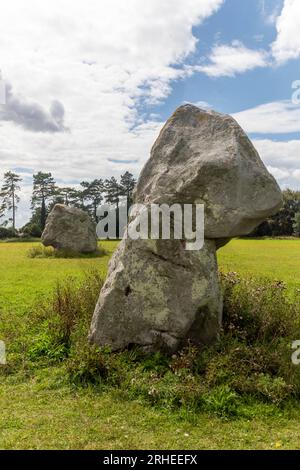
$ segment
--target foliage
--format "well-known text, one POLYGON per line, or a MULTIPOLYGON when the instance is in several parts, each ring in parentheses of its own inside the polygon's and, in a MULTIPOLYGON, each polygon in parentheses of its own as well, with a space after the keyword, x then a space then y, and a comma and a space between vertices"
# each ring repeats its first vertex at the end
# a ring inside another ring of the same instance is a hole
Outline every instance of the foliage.
POLYGON ((294 233, 297 237, 300 237, 300 212, 298 212, 295 214, 293 227, 294 233))
POLYGON ((114 176, 109 179, 106 179, 104 184, 105 192, 105 202, 115 207, 116 215, 116 235, 118 239, 120 237, 119 228, 120 205, 127 203, 127 212, 129 212, 130 207, 133 201, 133 191, 136 183, 134 178, 132 174, 127 171, 123 176, 122 174, 119 183, 114 176))
POLYGON ((38 208, 40 211, 40 218, 39 225, 41 230, 43 231, 45 227, 47 215, 49 211, 49 205, 51 201, 52 201, 56 194, 56 187, 54 179, 51 173, 44 173, 40 171, 38 173, 33 175, 33 189, 31 201, 31 206, 33 210, 38 208))
POLYGON ((125 174, 121 175, 120 182, 121 197, 122 196, 126 198, 128 209, 130 206, 133 202, 133 193, 136 183, 136 182, 132 174, 127 171, 126 170, 125 174))
MULTIPOLYGON (((89 181, 82 181, 79 187, 57 186, 52 174, 39 171, 37 174, 33 175, 32 210, 32 214, 29 224, 38 224, 40 231, 43 231, 48 213, 56 203, 60 203, 81 208, 89 213, 95 222, 98 222, 97 209, 103 200, 110 204, 115 205, 118 219, 118 210, 120 202, 126 200, 128 208, 133 202, 133 193, 136 182, 132 174, 127 171, 120 177, 119 181, 114 177, 108 178, 104 181, 100 178, 89 181)), ((254 237, 267 237, 300 236, 299 216, 300 210, 300 191, 294 191, 286 188, 283 192, 283 206, 278 213, 261 223, 249 236, 254 237)), ((20 189, 18 183, 22 178, 9 170, 4 176, 4 182, 0 196, 0 218, 4 215, 6 211, 12 211, 11 221, 15 228, 16 211, 19 200, 18 192, 20 189)))
POLYGON ((51 247, 44 247, 43 245, 39 245, 31 248, 28 252, 28 257, 31 258, 64 258, 68 259, 77 258, 96 258, 104 256, 107 254, 103 247, 98 247, 96 251, 91 253, 80 253, 71 249, 55 249, 51 247))
POLYGON ((4 182, 0 192, 0 198, 1 202, 0 207, 0 218, 6 211, 11 211, 12 215, 11 219, 13 230, 15 230, 16 226, 16 217, 17 205, 20 200, 18 193, 20 190, 19 182, 22 181, 21 177, 15 173, 9 171, 4 174, 4 182))
POLYGON ((90 214, 95 222, 97 222, 97 210, 100 204, 103 199, 104 184, 102 179, 96 179, 90 182, 84 182, 86 181, 81 182, 82 192, 82 200, 88 202, 84 207, 90 214))
MULTIPOLYGON (((155 405, 172 407, 185 406, 194 409, 206 409, 222 415, 237 414, 240 402, 253 398, 269 403, 280 404, 294 397, 300 397, 300 381, 295 367, 291 361, 291 342, 296 337, 300 337, 300 303, 297 297, 292 301, 287 297, 284 283, 249 279, 243 280, 234 274, 222 275, 225 302, 224 307, 224 325, 219 341, 214 345, 203 350, 190 346, 170 358, 157 353, 149 356, 139 352, 115 354, 99 351, 98 360, 101 365, 101 380, 105 379, 109 383, 120 388, 126 395, 139 396, 155 405)), ((80 351, 85 350, 82 340, 87 335, 82 332, 78 335, 74 332, 74 345, 67 365, 71 378, 76 377, 76 363, 80 351), (72 355, 72 351, 76 351, 76 357, 72 355)), ((93 351, 94 369, 97 355, 93 351)), ((80 375, 84 368, 80 360, 80 375)), ((88 361, 86 373, 82 376, 86 377, 90 363, 88 361)))
POLYGON ((39 225, 36 223, 27 223, 21 230, 22 234, 27 235, 25 236, 36 238, 40 238, 42 234, 42 232, 39 225))
POLYGON ((8 239, 12 238, 17 237, 17 232, 13 228, 9 228, 3 227, 0 226, 0 239, 8 239))
MULTIPOLYGON (((296 368, 291 361, 291 342, 300 335, 300 302, 298 296, 292 299, 287 295, 284 283, 252 279, 241 279, 234 272, 221 276, 224 295, 224 311, 223 328, 219 340, 213 345, 200 350, 190 345, 171 357, 158 353, 148 355, 139 349, 116 353, 89 345, 87 339, 90 322, 102 283, 98 272, 87 274, 80 283, 71 278, 58 283, 51 297, 36 310, 30 329, 21 340, 26 367, 32 368, 39 364, 53 364, 64 363, 70 382, 77 386, 90 384, 117 390, 124 398, 137 399, 156 407, 189 410, 194 413, 202 410, 222 416, 246 416, 245 405, 249 400, 281 406, 294 398, 300 398, 300 381, 296 368)), ((14 353, 18 364, 18 346, 14 353)))
MULTIPOLYGON (((25 256, 30 244, 7 244, 0 246, 1 280, 0 336, 7 343, 8 365, 2 368, 0 386, 1 426, 6 429, 1 438, 1 448, 80 448, 85 449, 108 448, 250 448, 296 448, 299 442, 298 368, 291 365, 290 334, 295 340, 298 335, 298 299, 292 295, 292 279, 298 277, 299 264, 285 266, 287 260, 297 258, 298 240, 235 240, 220 251, 228 254, 220 259, 247 271, 272 273, 277 267, 281 268, 282 277, 288 282, 288 288, 275 281, 244 279, 234 273, 221 277, 226 301, 224 330, 217 344, 200 352, 191 346, 171 357, 159 354, 147 355, 138 350, 116 353, 91 347, 87 340, 88 326, 101 285, 101 278, 105 278, 108 256, 101 259, 31 259, 25 256), (99 281, 93 282, 84 274, 89 267, 96 269, 99 281), (274 309, 275 319, 270 314, 264 322, 265 313, 274 309), (84 311, 77 305, 82 299, 87 307, 84 311), (243 312, 242 319, 234 314, 241 308, 243 312), (266 298, 267 305, 260 315, 259 311, 266 298), (269 256, 266 261, 262 256, 266 250, 269 256), (282 298, 282 322, 279 314, 282 298), (71 274, 72 278, 66 285, 65 281, 71 274), (60 280, 53 289, 54 279, 60 280), (256 345, 255 334, 260 338, 256 345)), ((106 240, 103 245, 110 254, 118 243, 106 240)))
MULTIPOLYGON (((33 175, 33 188, 31 202, 32 215, 29 221, 24 227, 22 231, 26 233, 34 231, 35 234, 30 236, 41 236, 36 233, 43 232, 48 214, 57 203, 68 205, 80 208, 88 213, 96 223, 98 221, 97 212, 98 207, 104 199, 109 203, 115 205, 118 209, 120 198, 127 200, 129 206, 132 202, 132 195, 135 185, 135 180, 132 174, 128 172, 121 176, 119 181, 113 177, 104 181, 100 178, 89 181, 82 181, 78 187, 58 186, 55 181, 51 173, 45 173, 41 171, 33 175)), ((15 220, 16 203, 19 201, 17 193, 19 188, 16 183, 21 180, 17 178, 12 201, 15 201, 11 207, 7 200, 3 199, 0 209, 0 217, 4 214, 5 210, 9 210, 13 208, 13 220, 15 220)), ((20 178, 10 172, 4 176, 11 175, 20 178)))
POLYGON ((105 180, 105 190, 106 194, 105 199, 107 203, 114 205, 118 208, 121 194, 122 190, 120 185, 114 176, 110 178, 105 180))
POLYGON ((105 200, 110 204, 114 205, 118 208, 121 198, 126 199, 127 205, 132 204, 133 196, 133 191, 136 183, 134 178, 132 174, 127 171, 123 176, 122 174, 119 183, 113 176, 105 181, 105 192, 106 190, 105 200))
POLYGON ((250 236, 258 237, 265 236, 292 236, 294 233, 294 221, 296 213, 300 211, 300 191, 294 191, 290 189, 283 190, 283 206, 278 213, 273 216, 269 218, 256 228, 250 236))

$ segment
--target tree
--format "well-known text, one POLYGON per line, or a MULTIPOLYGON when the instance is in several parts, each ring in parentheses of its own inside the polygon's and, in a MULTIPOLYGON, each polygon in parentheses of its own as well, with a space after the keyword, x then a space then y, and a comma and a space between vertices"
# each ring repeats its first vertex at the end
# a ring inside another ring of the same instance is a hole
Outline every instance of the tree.
POLYGON ((42 234, 39 224, 33 223, 28 222, 21 230, 22 234, 29 237, 40 238, 42 234))
POLYGON ((31 209, 40 209, 40 217, 39 224, 42 231, 44 229, 47 217, 49 204, 53 199, 57 193, 56 192, 57 190, 54 178, 53 178, 51 173, 38 172, 37 174, 33 175, 33 191, 31 205, 31 209))
POLYGON ((104 184, 105 192, 105 199, 108 204, 115 206, 116 216, 116 228, 117 226, 116 234, 117 238, 120 236, 119 231, 119 209, 120 197, 122 193, 122 189, 120 185, 117 181, 115 177, 111 177, 110 179, 106 179, 104 184))
POLYGON ((128 207, 132 204, 133 200, 133 191, 135 187, 136 183, 136 182, 133 176, 130 172, 126 171, 126 173, 125 174, 121 176, 120 183, 120 195, 126 197, 128 207))
POLYGON ((64 204, 68 206, 71 205, 78 206, 78 200, 80 199, 79 192, 79 191, 71 187, 60 187, 62 188, 57 188, 56 193, 56 202, 64 204))
POLYGON ((1 189, 0 198, 2 199, 1 203, 0 214, 3 215, 7 211, 12 211, 12 216, 11 220, 14 231, 16 227, 16 217, 17 205, 20 200, 18 193, 20 190, 19 182, 23 181, 21 177, 15 173, 9 171, 4 174, 4 183, 1 189))
POLYGON ((300 212, 298 212, 295 214, 293 227, 294 231, 294 234, 298 237, 300 237, 300 212))
POLYGON ((110 204, 116 205, 117 210, 119 206, 120 197, 122 192, 122 189, 120 185, 117 181, 115 177, 111 177, 110 179, 106 179, 104 185, 105 191, 106 193, 105 200, 110 204))
POLYGON ((283 190, 283 205, 279 212, 273 216, 269 218, 258 227, 255 230, 250 236, 292 236, 294 232, 294 224, 295 214, 300 211, 300 191, 294 191, 290 189, 283 190))
POLYGON ((97 223, 97 210, 99 206, 103 199, 104 184, 102 179, 96 179, 90 182, 84 181, 80 183, 83 188, 82 193, 83 206, 86 201, 87 205, 83 207, 89 212, 95 221, 97 223))

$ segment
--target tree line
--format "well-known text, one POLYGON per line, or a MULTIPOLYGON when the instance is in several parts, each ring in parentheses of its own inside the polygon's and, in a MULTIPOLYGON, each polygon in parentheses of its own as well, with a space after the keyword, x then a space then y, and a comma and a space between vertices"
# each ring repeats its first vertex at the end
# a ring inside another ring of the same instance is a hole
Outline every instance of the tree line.
MULTIPOLYGON (((39 237, 44 228, 48 214, 56 203, 60 203, 80 208, 88 212, 95 222, 97 222, 97 208, 103 202, 114 204, 118 210, 119 202, 125 198, 129 207, 132 203, 132 195, 136 182, 132 174, 127 172, 122 175, 118 181, 114 176, 104 180, 100 178, 89 181, 82 181, 78 187, 58 186, 52 174, 41 171, 33 175, 33 185, 31 201, 31 217, 27 224, 19 232, 39 237)), ((283 206, 277 214, 269 218, 256 228, 250 235, 255 237, 294 236, 300 237, 300 191, 285 189, 283 193, 283 206)), ((4 174, 3 182, 0 192, 0 237, 5 231, 16 232, 16 217, 20 196, 22 177, 13 171, 9 171, 4 174)))
POLYGON ((279 212, 265 221, 257 227, 251 235, 257 237, 270 236, 268 237, 289 236, 295 236, 300 237, 300 191, 290 190, 292 189, 287 189, 282 192, 283 196, 283 205, 279 212))
MULTIPOLYGON (((134 176, 127 171, 118 180, 114 177, 109 178, 104 180, 100 178, 89 181, 82 181, 77 188, 73 187, 57 185, 55 180, 51 173, 40 172, 33 175, 33 184, 31 200, 31 217, 27 224, 19 230, 21 233, 28 234, 32 236, 40 236, 45 226, 47 217, 54 205, 58 203, 77 207, 89 213, 92 219, 97 223, 97 208, 103 202, 113 204, 118 208, 120 201, 126 199, 129 208, 132 203, 132 195, 136 182, 134 176)), ((3 183, 0 192, 0 230, 2 227, 2 233, 9 231, 16 234, 16 216, 18 207, 20 200, 21 185, 22 180, 21 176, 11 171, 4 173, 3 183)))

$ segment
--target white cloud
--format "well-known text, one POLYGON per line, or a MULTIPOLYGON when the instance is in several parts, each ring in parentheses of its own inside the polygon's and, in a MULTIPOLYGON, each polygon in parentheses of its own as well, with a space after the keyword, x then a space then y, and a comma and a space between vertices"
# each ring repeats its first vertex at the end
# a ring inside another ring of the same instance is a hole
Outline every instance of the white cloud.
POLYGON ((275 102, 268 103, 233 114, 233 116, 244 129, 246 132, 253 133, 272 133, 276 134, 300 132, 300 106, 292 103, 291 101, 281 101, 275 102))
POLYGON ((274 176, 276 180, 281 181, 281 180, 285 180, 291 176, 291 174, 289 170, 277 168, 276 167, 268 166, 268 171, 274 176))
POLYGON ((255 139, 253 142, 261 157, 268 169, 278 181, 282 188, 289 187, 297 189, 299 188, 300 174, 300 140, 282 141, 275 141, 268 139, 255 139))
POLYGON ((205 109, 212 109, 213 106, 207 102, 205 101, 200 101, 194 102, 184 101, 183 104, 192 104, 200 108, 205 109))
POLYGON ((257 149, 266 165, 276 168, 280 168, 283 170, 287 170, 291 171, 296 170, 300 168, 300 140, 282 141, 275 141, 268 139, 255 139, 253 143, 257 149))
POLYGON ((48 110, 54 100, 62 102, 65 110, 65 127, 70 129, 70 133, 59 133, 31 132, 15 125, 12 121, 0 122, 0 152, 1 170, 20 167, 51 171, 55 177, 68 182, 85 178, 116 176, 127 170, 137 174, 149 154, 150 148, 162 124, 157 117, 146 120, 139 111, 141 103, 145 103, 149 106, 166 98, 171 91, 172 83, 192 72, 185 67, 186 58, 196 50, 197 41, 192 29, 216 11, 222 4, 224 0, 171 0, 143 2, 139 0, 62 0, 53 0, 46 5, 39 0, 11 0, 1 5, 0 62, 3 78, 12 83, 14 92, 22 102, 37 103, 43 110, 48 110), (129 161, 118 165, 116 160, 129 161))
POLYGON ((264 20, 266 23, 271 25, 275 24, 278 16, 282 7, 282 5, 281 0, 277 0, 269 2, 269 0, 260 0, 260 11, 264 20))
POLYGON ((296 170, 295 169, 292 173, 293 178, 294 178, 299 181, 300 181, 300 169, 296 170))
POLYGON ((246 48, 240 41, 235 41, 230 45, 215 45, 209 58, 210 62, 207 64, 195 66, 195 70, 202 72, 211 77, 215 77, 228 76, 232 77, 236 75, 258 67, 265 67, 268 63, 268 54, 262 50, 255 50, 246 48))
POLYGON ((4 106, 1 106, 0 113, 0 121, 7 121, 12 122, 23 127, 24 129, 36 132, 64 132, 67 130, 64 126, 64 117, 65 111, 62 103, 55 100, 51 103, 50 111, 46 110, 37 103, 24 100, 14 95, 12 88, 9 84, 5 84, 5 89, 4 93, 5 95, 4 106))
POLYGON ((300 57, 300 36, 299 32, 300 20, 300 4, 299 0, 285 0, 283 8, 280 15, 278 17, 276 23, 277 33, 277 37, 275 41, 272 45, 272 53, 278 63, 281 64, 290 59, 295 59, 300 57))

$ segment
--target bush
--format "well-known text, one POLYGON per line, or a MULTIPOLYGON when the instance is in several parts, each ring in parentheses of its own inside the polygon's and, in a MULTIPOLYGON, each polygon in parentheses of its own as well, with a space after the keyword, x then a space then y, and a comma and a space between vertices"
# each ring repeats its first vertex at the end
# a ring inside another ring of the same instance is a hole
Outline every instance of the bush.
POLYGON ((69 357, 71 348, 78 345, 72 338, 78 335, 81 342, 77 358, 81 353, 81 345, 87 345, 87 328, 94 310, 102 285, 102 279, 97 271, 86 272, 83 280, 69 278, 62 282, 58 282, 51 296, 45 299, 40 299, 31 312, 26 312, 11 321, 9 312, 0 311, 1 338, 8 344, 9 367, 0 368, 0 374, 4 372, 12 373, 19 370, 29 371, 41 365, 46 366, 61 362, 69 357), (82 332, 84 337, 80 338, 82 332), (84 332, 82 326, 84 324, 84 332))
POLYGON ((76 251, 69 249, 55 249, 51 247, 46 247, 42 245, 37 246, 33 247, 29 250, 27 254, 29 258, 62 258, 66 259, 79 258, 96 258, 101 257, 106 255, 106 251, 102 247, 98 247, 96 251, 92 253, 80 253, 76 251))
POLYGON ((220 276, 224 294, 224 309, 223 328, 218 341, 212 346, 200 350, 191 345, 171 357, 159 353, 147 355, 138 350, 120 353, 109 353, 94 349, 92 357, 86 351, 86 339, 89 322, 81 325, 81 334, 73 332, 71 352, 66 364, 70 379, 75 380, 77 385, 81 382, 85 383, 90 371, 94 384, 96 371, 100 369, 101 382, 117 388, 127 398, 141 399, 152 405, 167 408, 184 408, 194 412, 201 409, 223 416, 231 416, 244 413, 243 403, 254 400, 279 406, 291 399, 300 397, 300 383, 298 371, 291 361, 291 342, 296 338, 300 338, 300 309, 299 296, 293 297, 287 293, 284 283, 277 281, 271 283, 267 280, 241 279, 234 273, 220 276))
POLYGON ((295 236, 300 237, 300 212, 298 212, 295 214, 293 227, 294 233, 295 236))
POLYGON ((228 385, 220 385, 220 386, 207 393, 204 397, 204 410, 212 412, 221 416, 233 416, 237 414, 238 405, 240 400, 239 396, 236 392, 232 391, 228 385))
MULTIPOLYGON (((43 317, 48 319, 48 329, 53 342, 57 344, 64 344, 68 352, 72 346, 77 345, 78 337, 83 344, 87 343, 87 331, 103 282, 99 274, 95 270, 85 274, 84 280, 79 285, 73 277, 68 279, 63 283, 58 283, 54 292, 51 300, 44 305, 43 317), (84 335, 83 342, 81 339, 82 332, 84 335)), ((75 353, 79 355, 85 348, 80 348, 75 353)))
POLYGON ((209 386, 227 385, 233 390, 242 395, 254 396, 267 402, 280 403, 289 397, 300 397, 300 379, 298 371, 291 361, 291 343, 296 338, 300 338, 300 297, 296 292, 294 296, 287 294, 286 287, 282 282, 277 281, 271 282, 267 280, 241 279, 234 273, 230 273, 221 276, 224 294, 223 329, 220 339, 213 347, 207 348, 199 359, 198 366, 198 372, 204 374, 209 386))
POLYGON ((12 228, 0 227, 0 239, 8 239, 17 237, 18 235, 17 231, 12 228))
POLYGON ((58 283, 51 297, 39 307, 28 323, 22 321, 22 328, 14 326, 16 331, 6 333, 12 335, 18 333, 11 352, 10 363, 14 360, 25 369, 48 364, 63 363, 69 382, 77 387, 92 384, 97 387, 113 389, 124 398, 140 400, 152 406, 171 409, 181 409, 193 414, 202 410, 224 417, 229 416, 249 415, 245 407, 250 401, 278 408, 294 398, 300 398, 300 380, 298 370, 291 362, 291 342, 300 337, 300 295, 287 293, 284 283, 250 279, 241 279, 234 272, 221 276, 224 298, 224 309, 223 328, 218 341, 214 345, 199 350, 191 344, 171 357, 160 353, 146 354, 137 348, 117 353, 90 345, 87 340, 90 323, 103 281, 97 272, 87 273, 82 281, 68 279, 63 283, 58 283))
POLYGON ((42 234, 42 231, 38 224, 33 223, 29 223, 23 227, 21 231, 22 231, 23 236, 26 235, 24 236, 35 238, 40 238, 42 234))

